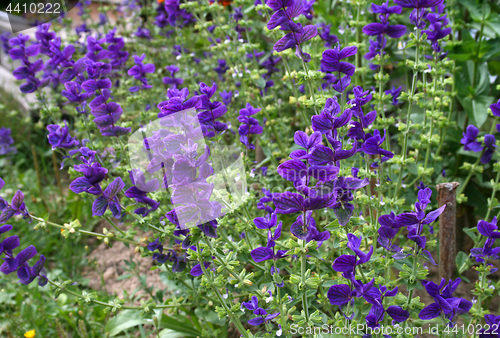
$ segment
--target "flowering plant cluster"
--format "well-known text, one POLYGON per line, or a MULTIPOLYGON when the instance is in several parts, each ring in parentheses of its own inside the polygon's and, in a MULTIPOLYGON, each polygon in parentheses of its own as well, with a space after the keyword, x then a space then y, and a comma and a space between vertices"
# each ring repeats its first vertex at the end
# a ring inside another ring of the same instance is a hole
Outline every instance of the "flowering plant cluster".
POLYGON ((1 47, 10 57, 20 92, 34 98, 36 123, 54 163, 50 178, 42 176, 35 147, 31 147, 38 192, 19 183, 18 171, 5 168, 24 165, 27 146, 11 124, 0 128, 0 173, 6 181, 8 199, 0 198, 0 272, 27 285, 38 279, 38 286, 53 289, 56 298, 65 293, 72 303, 87 304, 81 308, 78 329, 54 324, 60 337, 66 330, 83 337, 128 336, 136 329, 142 336, 185 337, 322 337, 325 326, 351 337, 412 337, 428 331, 440 337, 499 337, 498 280, 500 166, 496 133, 500 131, 499 5, 491 1, 397 0, 378 1, 252 0, 160 0, 155 3, 127 0, 114 7, 100 3, 97 17, 90 1, 82 1, 74 8, 79 24, 75 25, 67 12, 59 20, 38 26, 32 34, 0 35, 1 47), (18 251, 31 236, 19 227, 34 220, 39 234, 81 244, 88 235, 110 246, 119 241, 150 261, 152 274, 159 274, 166 290, 154 290, 131 261, 125 262, 140 280, 142 292, 127 298, 99 294, 80 285, 81 276, 64 275, 47 253, 50 249, 32 239, 41 254, 37 262, 34 244, 18 251), (101 330, 83 321, 85 310, 102 306, 114 316, 101 330), (47 201, 57 200, 62 210, 50 210, 47 201))

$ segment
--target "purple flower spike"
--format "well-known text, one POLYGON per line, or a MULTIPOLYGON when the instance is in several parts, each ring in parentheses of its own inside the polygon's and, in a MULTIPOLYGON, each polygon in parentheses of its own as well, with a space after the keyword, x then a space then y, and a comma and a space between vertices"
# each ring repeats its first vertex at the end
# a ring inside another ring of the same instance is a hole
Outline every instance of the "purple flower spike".
POLYGON ((337 79, 337 83, 333 85, 334 89, 339 92, 343 92, 351 83, 350 77, 354 75, 355 67, 354 65, 344 61, 340 61, 354 55, 357 53, 357 47, 353 46, 344 47, 343 49, 340 49, 340 45, 337 45, 334 49, 330 49, 323 52, 322 56, 321 65, 321 70, 324 72, 329 72, 336 73, 337 79), (340 76, 345 73, 344 77, 340 76))
POLYGON ((136 92, 141 89, 149 89, 153 87, 147 83, 146 74, 150 73, 154 73, 155 69, 155 64, 143 64, 143 60, 145 59, 145 54, 142 54, 141 57, 135 55, 133 56, 135 64, 133 67, 128 70, 128 75, 133 77, 134 79, 138 80, 142 83, 141 87, 137 86, 130 87, 130 92, 136 92))
POLYGON ((255 145, 251 143, 248 138, 249 135, 258 135, 263 133, 263 127, 259 125, 259 121, 251 116, 261 111, 261 108, 256 108, 252 107, 248 102, 246 108, 240 109, 240 115, 237 120, 243 124, 239 126, 238 131, 240 135, 240 140, 247 148, 251 150, 255 149, 255 145))
POLYGON ((0 130, 0 155, 5 155, 9 153, 13 154, 17 153, 17 148, 14 146, 12 146, 14 142, 13 138, 9 135, 11 135, 11 129, 9 128, 1 127, 0 130))
POLYGON ((79 141, 77 139, 70 136, 69 130, 66 121, 64 127, 57 125, 48 125, 46 129, 50 132, 47 137, 49 142, 52 146, 52 149, 61 148, 66 149, 70 149, 75 147, 79 145, 79 141))

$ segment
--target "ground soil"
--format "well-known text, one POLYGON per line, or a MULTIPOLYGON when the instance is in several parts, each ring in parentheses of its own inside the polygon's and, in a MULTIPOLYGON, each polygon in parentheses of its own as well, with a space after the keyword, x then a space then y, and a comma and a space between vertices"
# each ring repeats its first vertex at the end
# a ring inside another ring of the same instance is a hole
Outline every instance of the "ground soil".
MULTIPOLYGON (((159 271, 150 271, 153 264, 151 257, 143 257, 139 254, 134 252, 134 246, 130 245, 128 248, 121 242, 115 241, 111 247, 95 239, 91 239, 90 247, 95 247, 88 256, 89 262, 89 266, 84 270, 83 277, 89 278, 89 287, 98 290, 102 290, 120 297, 124 297, 125 292, 130 295, 135 291, 140 290, 137 294, 141 295, 146 293, 142 289, 140 282, 137 276, 132 273, 132 277, 125 279, 119 277, 130 273, 126 268, 125 260, 134 260, 137 264, 137 270, 140 275, 146 275, 147 286, 156 289, 165 289, 166 287, 160 280, 159 271)), ((106 223, 98 225, 94 231, 101 233, 106 223)), ((147 236, 149 234, 142 234, 141 237, 147 236)))

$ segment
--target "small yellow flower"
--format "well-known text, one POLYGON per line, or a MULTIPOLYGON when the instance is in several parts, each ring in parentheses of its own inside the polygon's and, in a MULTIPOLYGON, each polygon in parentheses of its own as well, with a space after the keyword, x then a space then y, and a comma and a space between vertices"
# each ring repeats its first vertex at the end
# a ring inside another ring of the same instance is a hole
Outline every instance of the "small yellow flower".
POLYGON ((27 332, 24 335, 24 337, 29 338, 34 338, 36 334, 35 330, 31 330, 27 332))

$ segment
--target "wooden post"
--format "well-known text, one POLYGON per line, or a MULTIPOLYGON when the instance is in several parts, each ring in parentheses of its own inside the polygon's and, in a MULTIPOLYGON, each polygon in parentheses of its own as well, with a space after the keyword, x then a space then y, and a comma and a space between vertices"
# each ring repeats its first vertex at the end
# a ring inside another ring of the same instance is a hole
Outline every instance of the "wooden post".
POLYGON ((448 183, 442 183, 437 185, 438 197, 438 206, 440 207, 446 203, 446 207, 439 218, 439 279, 444 278, 447 280, 453 279, 456 267, 455 265, 456 251, 456 189, 460 184, 457 182, 450 182, 448 183))

